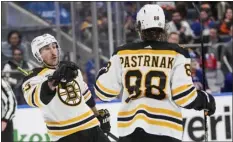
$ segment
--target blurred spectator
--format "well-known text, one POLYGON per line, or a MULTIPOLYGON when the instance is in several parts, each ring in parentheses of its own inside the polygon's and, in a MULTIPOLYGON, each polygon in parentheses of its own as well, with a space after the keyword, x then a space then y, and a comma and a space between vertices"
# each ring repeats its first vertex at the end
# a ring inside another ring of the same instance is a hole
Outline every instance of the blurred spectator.
MULTIPOLYGON (((218 68, 220 68, 220 64, 222 52, 223 52, 222 49, 223 48, 222 45, 216 44, 211 44, 210 46, 206 46, 203 48, 206 48, 205 61, 205 66, 207 70, 211 70, 213 71, 217 69, 218 68)), ((199 55, 201 55, 201 48, 199 48, 196 50, 199 55)))
MULTIPOLYGON (((1 71, 5 72, 5 80, 9 82, 14 92, 17 96, 16 97, 19 105, 20 104, 24 104, 25 103, 21 89, 20 85, 21 87, 22 80, 24 77, 25 76, 21 74, 23 73, 15 72, 14 73, 11 71, 16 71, 16 68, 7 63, 3 68, 3 70, 1 71)), ((23 69, 28 70, 32 70, 33 68, 33 66, 29 63, 24 60, 23 59, 23 53, 20 49, 16 48, 12 50, 13 57, 12 62, 13 62, 17 65, 23 69)))
POLYGON ((207 2, 205 2, 201 4, 201 10, 202 10, 206 11, 209 18, 209 19, 214 20, 213 16, 212 15, 211 5, 207 2))
MULTIPOLYGON (((192 50, 189 50, 190 55, 191 59, 191 73, 193 82, 195 87, 199 90, 203 89, 203 72, 201 68, 200 67, 200 56, 192 50)), ((207 91, 210 92, 210 91, 207 80, 205 80, 206 86, 207 91)))
POLYGON ((171 20, 171 16, 173 12, 174 9, 175 11, 176 7, 175 2, 169 1, 171 2, 168 1, 164 2, 160 1, 155 3, 157 4, 163 8, 165 15, 166 18, 169 22, 171 20))
POLYGON ((229 7, 229 6, 228 2, 221 1, 219 2, 218 2, 216 6, 217 14, 217 19, 223 19, 224 17, 223 13, 226 11, 227 7, 229 7))
POLYGON ((126 16, 126 17, 131 16, 135 21, 136 19, 137 10, 136 3, 135 2, 127 1, 129 2, 125 2, 126 10, 125 8, 126 16))
POLYGON ((172 21, 171 21, 167 24, 168 26, 168 34, 172 32, 177 32, 179 34, 180 38, 180 43, 186 43, 190 42, 193 36, 193 32, 189 25, 187 21, 183 20, 180 14, 180 12, 176 11, 172 14, 172 21))
MULTIPOLYGON (((215 26, 215 22, 212 20, 210 18, 208 14, 205 10, 201 10, 200 15, 200 17, 203 23, 203 35, 209 35, 209 30, 210 28, 215 26)), ((201 32, 201 24, 199 19, 197 20, 191 24, 191 27, 193 31, 196 36, 200 36, 201 32)))
POLYGON ((107 16, 106 14, 102 14, 102 15, 99 20, 98 27, 99 41, 99 45, 101 46, 99 46, 102 50, 103 51, 103 55, 108 57, 109 55, 109 48, 108 44, 109 46, 108 37, 108 21, 107 16))
POLYGON ((84 44, 90 47, 92 47, 92 16, 90 15, 88 15, 82 23, 81 26, 80 30, 81 30, 82 37, 83 41, 84 44))
POLYGON ((221 21, 220 28, 219 27, 220 34, 229 34, 231 25, 233 24, 232 19, 233 21, 232 14, 232 9, 230 8, 228 8, 225 13, 224 15, 224 19, 221 21))
POLYGON ((233 46, 232 47, 233 41, 232 37, 233 31, 233 26, 231 26, 231 33, 230 31, 231 40, 227 43, 226 44, 223 49, 223 50, 222 54, 223 53, 221 57, 222 57, 221 60, 221 66, 222 70, 225 75, 229 73, 229 72, 232 73, 232 63, 233 59, 232 55, 233 56, 232 52, 233 46))
POLYGON ((171 1, 169 2, 164 2, 160 1, 155 4, 157 4, 163 8, 163 9, 168 10, 174 10, 176 8, 175 4, 176 3, 171 1))
MULTIPOLYGON (((209 30, 209 35, 207 35, 203 36, 203 42, 206 43, 210 43, 212 45, 217 44, 215 43, 223 42, 221 38, 219 36, 216 28, 215 27, 211 27, 209 30)), ((201 43, 201 39, 199 39, 201 38, 197 39, 196 38, 195 43, 201 43)))
POLYGON ((177 12, 178 10, 180 14, 183 19, 186 19, 187 13, 187 7, 188 7, 186 3, 186 2, 177 1, 176 6, 177 12))
POLYGON ((229 73, 225 75, 224 87, 221 89, 221 92, 232 92, 233 88, 233 84, 232 83, 233 81, 232 77, 232 73, 229 73))
POLYGON ((138 38, 138 34, 135 28, 135 23, 134 19, 130 16, 128 16, 126 20, 126 22, 124 26, 124 28, 126 36, 126 40, 127 44, 128 42, 132 42, 138 38))
POLYGON ((170 43, 180 44, 179 43, 179 34, 175 32, 171 32, 168 36, 168 40, 166 40, 170 43))
POLYGON ((104 2, 98 1, 100 2, 96 2, 97 8, 97 18, 98 16, 101 20, 101 17, 105 17, 104 14, 107 15, 105 14, 107 10, 106 2, 104 2))
MULTIPOLYGON (((26 49, 25 50, 25 46, 23 46, 22 41, 22 36, 19 31, 13 30, 14 31, 10 31, 8 34, 7 38, 7 42, 3 42, 2 45, 2 53, 8 60, 12 58, 12 50, 16 48, 17 48, 23 51, 24 53, 26 49)), ((24 55, 24 58, 27 59, 27 57, 28 56, 24 55)))

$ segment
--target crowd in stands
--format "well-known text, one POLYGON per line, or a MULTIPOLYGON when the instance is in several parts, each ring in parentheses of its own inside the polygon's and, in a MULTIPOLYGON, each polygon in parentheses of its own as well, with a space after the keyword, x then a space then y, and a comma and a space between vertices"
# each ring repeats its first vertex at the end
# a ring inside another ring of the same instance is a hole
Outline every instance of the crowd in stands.
POLYGON ((24 101, 23 94, 21 88, 22 80, 23 82, 24 75, 16 70, 17 69, 6 61, 9 61, 10 60, 23 69, 27 70, 31 70, 34 68, 33 67, 28 61, 27 63, 28 57, 28 56, 24 54, 27 47, 24 46, 22 42, 22 36, 20 32, 14 30, 9 32, 7 38, 5 42, 3 41, 1 44, 1 57, 2 61, 1 64, 2 78, 4 78, 11 86, 13 90, 17 100, 18 104, 25 104, 25 99, 24 101))
MULTIPOLYGON (((203 42, 207 44, 203 47, 206 51, 205 60, 205 68, 207 73, 206 88, 211 92, 232 92, 232 38, 233 26, 232 9, 228 2, 204 2, 200 6, 200 17, 203 24, 203 42), (217 84, 221 90, 215 90, 211 88, 217 84), (216 80, 211 83, 211 78, 216 80)), ((201 44, 201 24, 198 15, 190 2, 157 2, 165 11, 167 22, 166 26, 167 32, 168 42, 182 44, 201 44)), ((22 35, 17 31, 10 31, 6 42, 2 42, 2 47, 1 58, 5 60, 11 60, 23 68, 29 70, 33 67, 26 61, 28 57, 25 57, 25 48, 21 42, 22 40, 22 35)), ((77 8, 76 12, 79 12, 79 16, 77 34, 79 34, 82 42, 87 46, 92 47, 93 38, 92 31, 92 25, 91 2, 77 2, 77 8)), ((135 42, 140 40, 139 36, 135 28, 137 10, 146 3, 157 3, 155 2, 124 2, 124 9, 122 9, 125 19, 124 19, 122 28, 125 34, 126 39, 125 42, 135 42)), ((106 2, 97 2, 97 12, 99 39, 99 46, 102 50, 103 55, 109 56, 108 45, 108 30, 107 9, 106 2)), ((193 81, 198 89, 203 89, 203 76, 201 56, 201 48, 199 46, 195 48, 189 48, 191 60, 191 64, 193 81)), ((19 74, 15 75, 12 73, 3 73, 2 75, 12 86, 17 95, 18 104, 24 104, 22 95, 19 89, 19 85, 22 78, 19 74)), ((94 60, 90 59, 86 64, 84 72, 84 76, 92 93, 94 94, 93 85, 95 81, 95 77, 96 73, 94 60)), ((2 72, 10 72, 15 69, 8 64, 2 64, 2 72)), ((29 5, 26 1, 25 4, 32 12, 35 7, 39 11, 41 11, 37 4, 29 5)), ((68 6, 64 6, 65 12, 70 10, 68 6)), ((116 29, 114 23, 114 17, 113 19, 113 26, 114 34, 116 29)), ((106 63, 102 62, 101 61, 101 67, 106 63)), ((112 7, 114 12, 114 4, 113 2, 112 7)), ((49 5, 54 9, 53 4, 49 5)), ((69 19, 64 21, 69 23, 69 19)), ((68 11, 66 14, 70 14, 68 11)), ((40 12, 36 14, 41 14, 40 12)))

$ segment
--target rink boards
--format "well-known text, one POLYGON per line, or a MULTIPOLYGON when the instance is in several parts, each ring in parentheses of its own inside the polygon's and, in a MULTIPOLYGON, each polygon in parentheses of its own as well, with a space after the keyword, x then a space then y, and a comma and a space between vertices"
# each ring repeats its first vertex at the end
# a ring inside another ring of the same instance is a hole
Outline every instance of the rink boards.
MULTIPOLYGON (((31 108, 27 106, 19 106, 14 119, 14 141, 19 141, 23 142, 30 141, 49 141, 49 137, 46 133, 46 127, 44 123, 39 109, 35 108, 31 108)), ((232 141, 232 93, 226 93, 222 94, 215 94, 216 102, 216 112, 214 116, 208 117, 208 137, 209 141, 232 141)), ((203 126, 203 112, 201 111, 187 110, 183 109, 182 114, 184 118, 185 127, 183 139, 185 141, 200 141, 202 138, 204 133, 203 126)), ((112 125, 111 132, 118 137, 117 132, 116 122, 117 120, 117 112, 120 106, 119 100, 109 103, 97 103, 97 109, 106 108, 110 111, 111 115, 111 127, 112 125)))

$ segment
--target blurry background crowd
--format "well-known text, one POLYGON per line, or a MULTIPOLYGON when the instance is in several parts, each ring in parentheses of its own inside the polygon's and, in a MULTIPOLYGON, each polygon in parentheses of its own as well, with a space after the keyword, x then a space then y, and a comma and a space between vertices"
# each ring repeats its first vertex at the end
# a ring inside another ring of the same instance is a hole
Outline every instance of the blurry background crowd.
MULTIPOLYGON (((200 10, 200 16, 198 15, 191 2, 109 2, 110 7, 107 6, 107 2, 96 2, 96 19, 97 29, 100 60, 100 67, 106 64, 111 54, 109 47, 111 41, 115 50, 120 44, 141 41, 135 29, 136 17, 137 12, 144 4, 151 3, 158 3, 165 11, 167 26, 168 42, 177 43, 190 51, 193 80, 197 88, 201 89, 203 86, 200 42, 201 42, 201 25, 199 17, 203 20, 203 35, 204 47, 206 51, 205 59, 206 79, 206 83, 208 91, 213 92, 232 92, 232 31, 233 33, 232 3, 228 2, 195 2, 200 10), (113 40, 109 39, 109 21, 111 21, 113 40), (109 19, 109 9, 111 13, 112 20, 109 19)), ((95 80, 96 71, 93 51, 94 51, 93 17, 92 2, 41 2, 37 1, 23 2, 2 2, 2 33, 1 56, 2 61, 1 65, 2 73, 2 78, 9 82, 13 89, 17 98, 18 104, 25 104, 21 89, 21 85, 23 77, 15 68, 6 63, 10 59, 24 69, 30 70, 38 66, 31 54, 30 43, 34 37, 45 33, 49 33, 56 36, 63 50, 62 60, 71 60, 74 56, 82 71, 85 79, 93 93, 93 84, 95 80), (71 47, 74 42, 76 49, 76 54, 71 47)))

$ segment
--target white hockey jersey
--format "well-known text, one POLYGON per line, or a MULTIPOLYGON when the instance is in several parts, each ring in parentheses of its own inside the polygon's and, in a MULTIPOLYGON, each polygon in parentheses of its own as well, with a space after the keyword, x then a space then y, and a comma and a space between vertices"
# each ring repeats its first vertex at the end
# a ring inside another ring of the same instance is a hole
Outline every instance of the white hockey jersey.
POLYGON ((60 85, 57 87, 55 92, 48 91, 48 86, 47 84, 48 76, 52 75, 55 70, 47 68, 38 68, 34 69, 32 74, 25 78, 25 80, 22 86, 24 94, 25 99, 30 106, 35 107, 39 107, 41 111, 48 130, 48 133, 52 141, 56 141, 61 138, 76 132, 94 127, 99 125, 99 122, 90 108, 87 104, 91 97, 92 97, 90 92, 85 82, 84 83, 80 70, 78 77, 73 81, 69 83, 66 89, 62 89, 60 85))
POLYGON ((118 128, 119 136, 126 136, 130 134, 138 127, 143 128, 148 133, 152 134, 169 136, 178 139, 182 139, 183 132, 181 107, 187 107, 194 101, 197 96, 197 92, 192 81, 190 67, 190 60, 188 51, 175 44, 170 44, 166 42, 158 42, 148 41, 146 42, 133 43, 124 45, 117 50, 112 56, 108 65, 100 70, 96 81, 95 88, 96 95, 103 101, 110 101, 117 97, 122 91, 122 101, 120 109, 118 113, 118 128))

